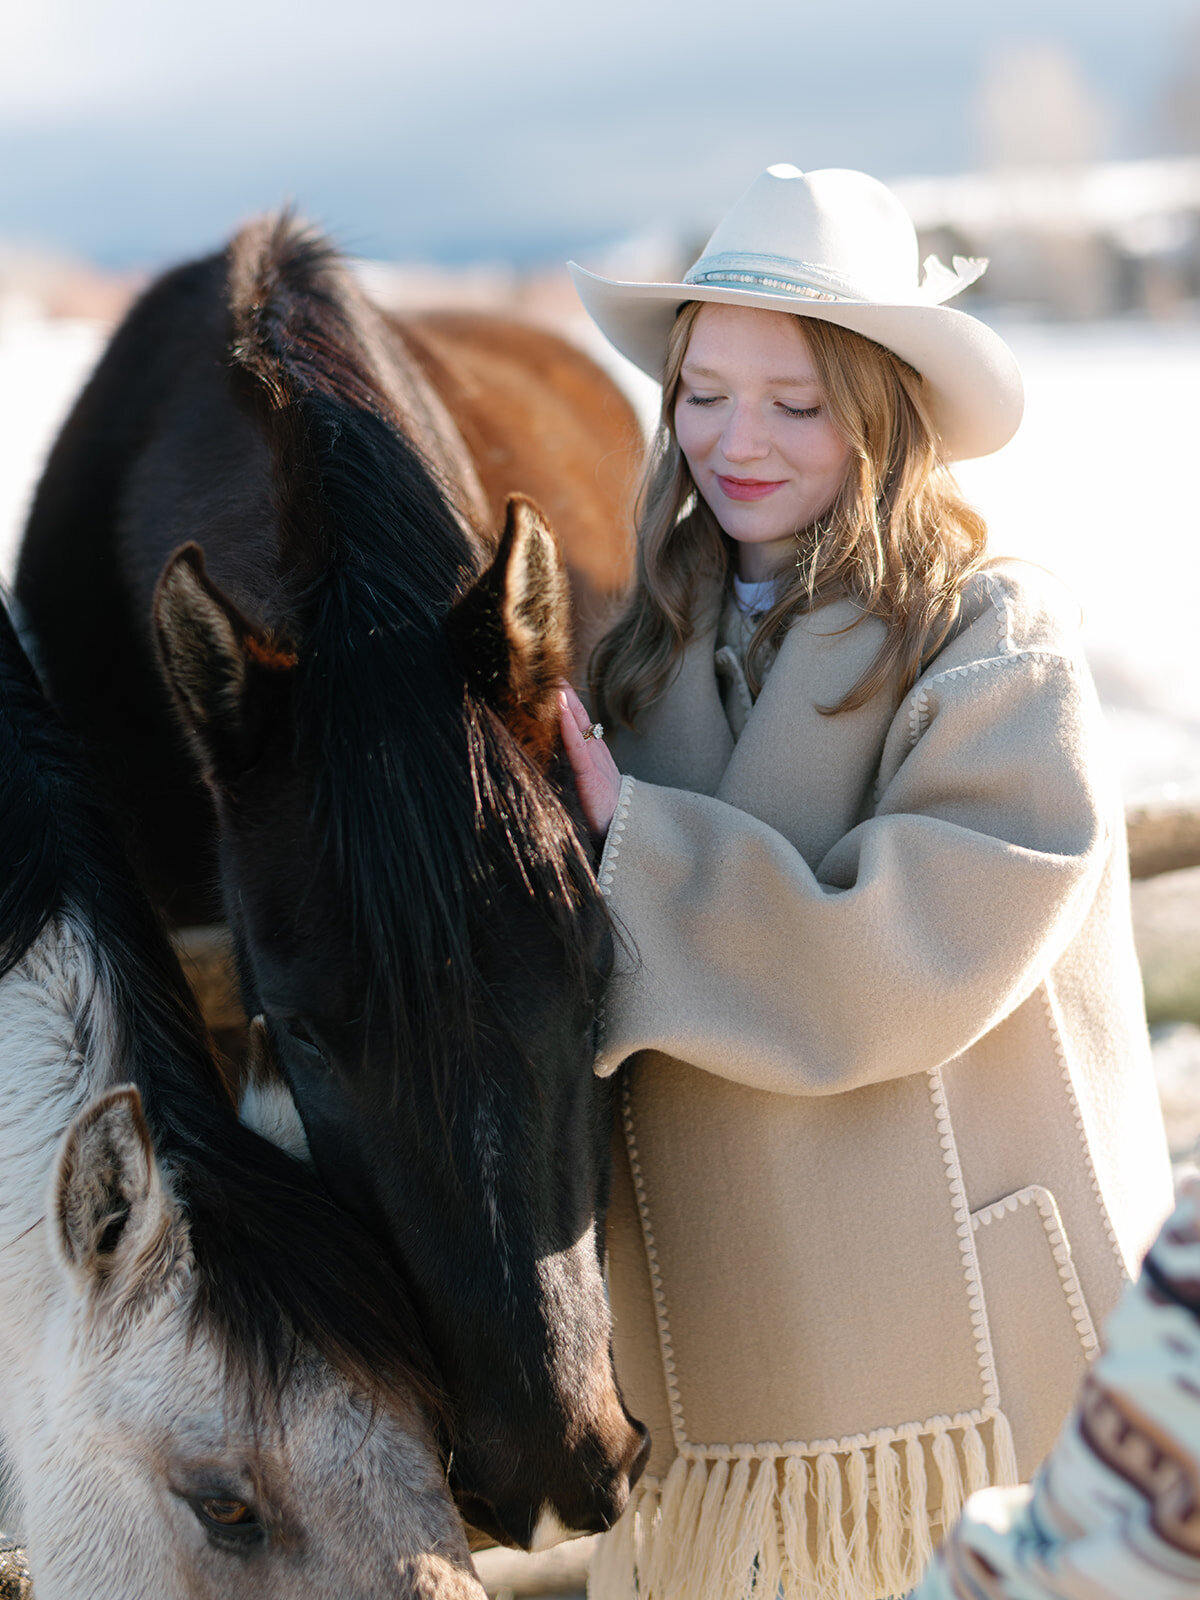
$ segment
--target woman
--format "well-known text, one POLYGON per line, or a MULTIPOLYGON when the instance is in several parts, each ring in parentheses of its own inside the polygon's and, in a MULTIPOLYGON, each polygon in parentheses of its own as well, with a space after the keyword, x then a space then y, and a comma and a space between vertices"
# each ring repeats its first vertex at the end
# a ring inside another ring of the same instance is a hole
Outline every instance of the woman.
POLYGON ((944 464, 1003 446, 1021 416, 1021 382, 1009 350, 985 325, 940 303, 978 275, 984 263, 927 264, 919 286, 914 228, 890 191, 861 173, 773 168, 756 180, 680 284, 619 284, 573 269, 584 304, 614 345, 664 382, 662 424, 641 504, 637 588, 594 665, 597 714, 617 731, 610 751, 577 700, 564 698, 564 735, 590 823, 607 838, 599 872, 623 946, 601 1018, 598 1072, 622 1071, 620 1144, 608 1234, 616 1364, 629 1406, 652 1427, 654 1453, 633 1505, 597 1556, 593 1595, 691 1599, 754 1593, 870 1600, 909 1588, 967 1491, 1027 1476, 1054 1438, 1105 1315, 1170 1206, 1171 1191, 1132 945, 1122 816, 1069 598, 1040 570, 985 562, 983 522, 961 500, 944 464))

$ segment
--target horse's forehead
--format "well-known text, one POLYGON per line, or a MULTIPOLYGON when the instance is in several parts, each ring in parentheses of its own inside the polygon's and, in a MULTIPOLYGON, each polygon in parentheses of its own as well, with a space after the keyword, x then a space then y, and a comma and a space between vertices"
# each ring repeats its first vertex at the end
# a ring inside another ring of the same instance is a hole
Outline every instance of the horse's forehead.
POLYGON ((237 1418, 253 1414, 256 1388, 239 1363, 227 1360, 220 1343, 205 1324, 193 1324, 194 1291, 164 1306, 143 1308, 140 1315, 121 1319, 118 1326, 101 1326, 81 1344, 84 1381, 76 1385, 82 1400, 121 1430, 145 1430, 147 1447, 170 1449, 172 1439, 189 1448, 219 1448, 237 1418))
POLYGON ((174 1328, 139 1346, 135 1335, 127 1333, 111 1359, 95 1362, 89 1387, 114 1430, 171 1476, 177 1476, 184 1463, 222 1465, 259 1484, 279 1487, 300 1469, 315 1480, 361 1448, 371 1430, 368 1409, 337 1374, 317 1360, 300 1360, 281 1381, 273 1381, 241 1360, 207 1329, 186 1327, 181 1316, 174 1328))
POLYGON ((353 1470, 362 1514, 387 1519, 403 1511, 396 1498, 401 1486, 437 1489, 436 1455, 424 1424, 415 1413, 408 1420, 378 1413, 328 1369, 321 1378, 287 1382, 265 1402, 260 1388, 252 1405, 246 1393, 224 1394, 218 1404, 180 1405, 169 1429, 161 1429, 138 1459, 151 1462, 160 1475, 180 1491, 223 1485, 242 1488, 277 1522, 300 1534, 318 1525, 325 1510, 343 1501, 348 1471, 353 1470))
MULTIPOLYGON (((239 1406, 213 1402, 210 1395, 176 1394, 150 1433, 126 1416, 123 1426, 98 1426, 84 1416, 62 1417, 61 1447, 46 1464, 48 1479, 58 1474, 57 1502, 72 1529, 89 1526, 88 1564, 102 1551, 107 1591, 122 1592, 123 1576, 154 1583, 137 1591, 183 1596, 173 1583, 175 1541, 183 1535, 189 1576, 186 1592, 190 1597, 251 1593, 231 1581, 230 1556, 197 1543, 189 1521, 163 1515, 164 1503, 194 1503, 214 1495, 245 1499, 268 1530, 271 1594, 296 1595, 372 1592, 373 1579, 389 1593, 397 1562, 422 1561, 429 1550, 462 1550, 453 1570, 469 1573, 466 1549, 427 1428, 375 1412, 329 1369, 316 1362, 280 1387, 278 1408, 262 1406, 252 1426, 239 1406), (305 1586, 292 1589, 291 1555, 304 1550, 305 1586), (132 1546, 115 1535, 132 1517, 142 1532, 132 1546)), ((120 1393, 145 1417, 145 1386, 108 1385, 110 1408, 120 1393)))

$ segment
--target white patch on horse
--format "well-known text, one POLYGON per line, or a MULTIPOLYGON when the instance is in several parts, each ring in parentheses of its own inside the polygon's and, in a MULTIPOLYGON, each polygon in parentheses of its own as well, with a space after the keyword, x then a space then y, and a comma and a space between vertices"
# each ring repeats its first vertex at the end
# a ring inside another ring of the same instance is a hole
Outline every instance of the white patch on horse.
POLYGON ((278 1080, 254 1079, 245 1087, 238 1109, 239 1120, 247 1127, 303 1164, 312 1166, 311 1153, 302 1120, 287 1086, 278 1080))
POLYGON ((537 1553, 551 1548, 577 1535, 574 1531, 566 1527, 553 1507, 548 1502, 543 1507, 533 1531, 529 1547, 531 1553, 537 1553))

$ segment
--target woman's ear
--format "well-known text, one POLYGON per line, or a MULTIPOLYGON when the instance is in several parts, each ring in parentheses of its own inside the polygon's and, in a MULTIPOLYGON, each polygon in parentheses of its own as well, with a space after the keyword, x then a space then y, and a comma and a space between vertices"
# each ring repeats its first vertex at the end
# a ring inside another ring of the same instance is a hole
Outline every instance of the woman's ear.
POLYGON ((559 738, 558 681, 568 674, 570 661, 569 588, 555 537, 539 508, 524 496, 512 495, 508 502, 505 527, 492 562, 454 606, 445 624, 453 650, 473 692, 492 706, 543 768, 557 751, 559 738))

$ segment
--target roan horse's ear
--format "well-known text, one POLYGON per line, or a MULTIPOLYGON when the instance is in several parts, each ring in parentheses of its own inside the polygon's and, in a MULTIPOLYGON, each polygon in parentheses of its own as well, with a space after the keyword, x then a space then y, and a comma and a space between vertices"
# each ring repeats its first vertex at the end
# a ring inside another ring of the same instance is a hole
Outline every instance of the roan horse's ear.
POLYGON ((159 1291, 189 1256, 187 1229, 172 1199, 164 1190, 137 1088, 127 1085, 107 1091, 85 1107, 68 1128, 61 1147, 55 1175, 53 1210, 59 1248, 71 1273, 85 1290, 111 1289, 127 1307, 159 1291))
POLYGON ((570 660, 569 589, 556 539, 539 507, 521 495, 509 497, 505 527, 492 562, 451 610, 446 626, 455 653, 473 691, 496 709, 532 756, 545 767, 558 745, 558 681, 568 674, 570 660))
POLYGON ((273 713, 297 660, 294 652, 244 615, 207 574, 202 550, 192 542, 172 553, 156 585, 153 608, 154 632, 162 666, 186 725, 199 748, 209 776, 218 782, 245 769, 258 753, 262 730, 273 713))

